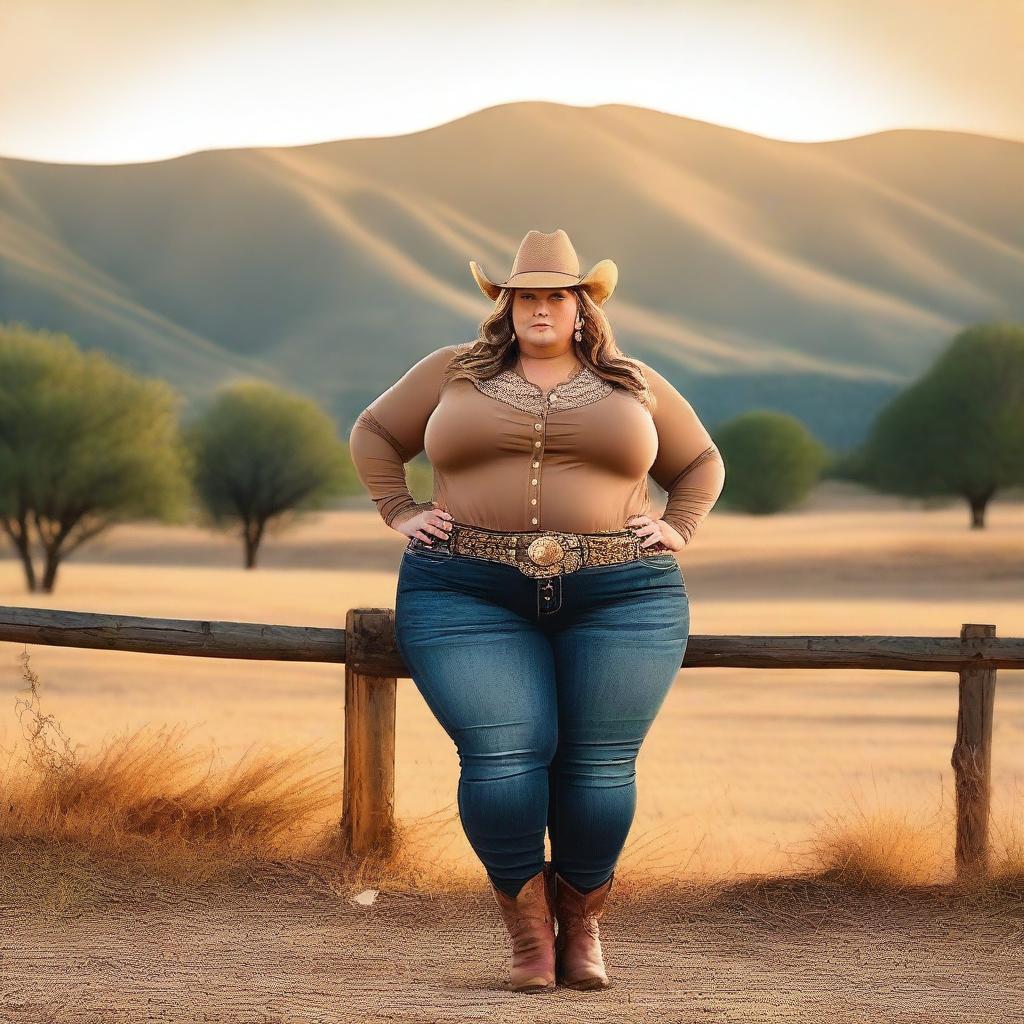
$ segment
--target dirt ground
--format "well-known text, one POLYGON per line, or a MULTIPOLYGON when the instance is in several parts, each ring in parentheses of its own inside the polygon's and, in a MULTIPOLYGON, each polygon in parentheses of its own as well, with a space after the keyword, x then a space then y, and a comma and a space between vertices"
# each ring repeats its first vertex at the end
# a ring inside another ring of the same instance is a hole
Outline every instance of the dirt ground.
POLYGON ((0 952, 0 1020, 30 1024, 130 1021, 319 1024, 329 1022, 523 1021, 802 1022, 990 1022, 1024 1020, 1024 902, 985 909, 966 898, 926 889, 898 894, 858 894, 820 882, 794 880, 757 886, 750 882, 701 892, 677 885, 610 900, 601 931, 612 987, 598 992, 513 993, 505 985, 507 941, 490 894, 427 896, 382 891, 368 907, 311 880, 267 876, 248 885, 184 892, 166 886, 107 888, 102 898, 71 914, 43 910, 27 900, 2 905, 4 924, 0 952))

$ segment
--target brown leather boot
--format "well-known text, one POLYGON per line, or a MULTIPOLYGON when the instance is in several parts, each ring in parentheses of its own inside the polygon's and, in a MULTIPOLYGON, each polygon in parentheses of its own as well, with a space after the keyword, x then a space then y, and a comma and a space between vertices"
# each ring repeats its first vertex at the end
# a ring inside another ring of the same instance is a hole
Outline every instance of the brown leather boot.
POLYGON ((580 892, 556 872, 554 906, 558 929, 555 947, 557 982, 570 988, 584 990, 607 988, 610 984, 605 968, 599 933, 599 920, 603 914, 606 900, 612 886, 614 874, 599 888, 586 894, 580 892))
POLYGON ((505 925, 512 940, 512 957, 508 980, 510 989, 514 991, 532 992, 549 990, 555 988, 554 920, 550 898, 549 866, 545 867, 525 883, 514 899, 489 882, 505 925))

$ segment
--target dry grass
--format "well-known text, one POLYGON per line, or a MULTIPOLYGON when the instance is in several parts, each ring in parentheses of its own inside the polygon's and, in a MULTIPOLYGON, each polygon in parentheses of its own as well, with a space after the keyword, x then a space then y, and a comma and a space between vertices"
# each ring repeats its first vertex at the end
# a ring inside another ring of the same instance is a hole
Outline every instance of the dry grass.
MULTIPOLYGON (((0 782, 0 901, 63 915, 131 884, 192 892, 219 885, 238 887, 281 879, 338 895, 369 889, 457 897, 482 888, 482 872, 461 876, 436 862, 430 852, 452 823, 450 810, 396 825, 390 847, 360 861, 344 855, 337 819, 342 783, 339 771, 317 768, 318 752, 305 748, 285 754, 248 753, 224 771, 213 772, 209 752, 189 742, 189 729, 161 727, 116 735, 91 753, 74 746, 55 716, 44 713, 40 680, 25 651, 21 656, 25 693, 14 702, 23 733, 0 782)), ((945 821, 912 821, 891 811, 829 819, 806 844, 803 869, 796 874, 658 881, 631 873, 617 877, 617 896, 642 914, 670 902, 681 914, 732 907, 741 915, 807 922, 839 902, 882 897, 947 901, 1012 918, 1024 910, 1024 845, 1018 830, 994 830, 995 857, 989 877, 965 885, 943 879, 945 821)), ((659 833, 635 836, 633 847, 656 859, 659 833)))
POLYGON ((336 804, 341 782, 337 772, 316 769, 316 754, 303 749, 284 756, 249 754, 225 772, 213 773, 206 750, 188 744, 188 728, 145 728, 113 737, 92 754, 74 749, 57 719, 42 710, 40 678, 31 668, 27 651, 21 657, 28 694, 15 702, 25 741, 8 756, 8 768, 0 782, 4 812, 0 822, 0 843, 5 851, 25 845, 66 855, 70 864, 81 865, 83 856, 124 877, 143 874, 178 882, 202 883, 224 878, 253 861, 302 860, 327 842, 324 827, 316 827, 317 816, 336 804))

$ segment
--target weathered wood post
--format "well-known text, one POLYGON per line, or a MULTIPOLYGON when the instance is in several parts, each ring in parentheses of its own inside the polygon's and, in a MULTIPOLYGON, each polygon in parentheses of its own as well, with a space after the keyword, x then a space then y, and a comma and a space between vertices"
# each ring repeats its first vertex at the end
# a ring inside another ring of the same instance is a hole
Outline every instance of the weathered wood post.
POLYGON ((391 608, 355 608, 346 613, 346 635, 344 729, 345 736, 342 834, 345 851, 360 857, 372 850, 387 851, 393 839, 394 819, 396 691, 394 630, 395 614, 391 608))
MULTIPOLYGON (((976 667, 965 666, 959 669, 959 701, 956 740, 951 759, 955 774, 956 802, 956 834, 955 857, 957 879, 965 880, 979 879, 987 874, 989 865, 989 822, 991 791, 991 749, 996 673, 996 668, 984 666, 976 667)), ((962 624, 960 642, 977 637, 993 637, 997 634, 995 625, 977 624, 962 624)))

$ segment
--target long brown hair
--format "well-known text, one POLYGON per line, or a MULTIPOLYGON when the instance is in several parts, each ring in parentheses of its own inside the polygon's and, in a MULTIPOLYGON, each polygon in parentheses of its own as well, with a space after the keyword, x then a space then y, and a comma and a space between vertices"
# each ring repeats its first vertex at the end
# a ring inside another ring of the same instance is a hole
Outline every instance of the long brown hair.
MULTIPOLYGON (((564 289, 575 294, 579 302, 576 315, 584 318, 581 341, 573 343, 579 360, 608 382, 627 391, 653 412, 656 403, 638 363, 628 357, 619 349, 610 323, 602 308, 591 297, 585 288, 575 287, 564 289)), ((514 365, 518 354, 518 345, 514 332, 512 314, 514 289, 504 287, 496 300, 494 309, 479 325, 477 338, 470 349, 454 357, 446 369, 441 386, 460 378, 483 381, 514 365)))

